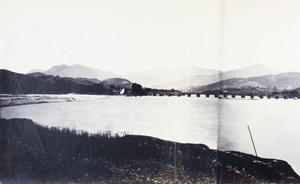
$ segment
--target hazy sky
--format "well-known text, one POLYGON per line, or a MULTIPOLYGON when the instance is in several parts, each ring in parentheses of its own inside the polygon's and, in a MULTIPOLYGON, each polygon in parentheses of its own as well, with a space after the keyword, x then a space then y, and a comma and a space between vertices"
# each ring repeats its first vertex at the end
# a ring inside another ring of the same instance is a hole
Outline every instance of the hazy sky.
POLYGON ((0 0, 0 67, 18 72, 25 73, 33 69, 48 69, 54 65, 67 64, 81 64, 86 66, 119 73, 127 73, 161 67, 181 67, 196 66, 226 70, 234 69, 258 63, 263 64, 279 71, 300 71, 298 64, 300 57, 300 0, 294 0, 157 0, 0 0))

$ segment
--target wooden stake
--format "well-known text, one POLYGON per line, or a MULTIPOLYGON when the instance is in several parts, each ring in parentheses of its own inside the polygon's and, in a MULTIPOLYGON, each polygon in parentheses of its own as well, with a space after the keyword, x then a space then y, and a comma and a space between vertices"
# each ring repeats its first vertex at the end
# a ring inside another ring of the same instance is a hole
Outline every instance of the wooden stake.
POLYGON ((251 139, 253 146, 256 156, 257 156, 257 152, 255 146, 252 135, 250 129, 249 125, 248 128, 251 139))

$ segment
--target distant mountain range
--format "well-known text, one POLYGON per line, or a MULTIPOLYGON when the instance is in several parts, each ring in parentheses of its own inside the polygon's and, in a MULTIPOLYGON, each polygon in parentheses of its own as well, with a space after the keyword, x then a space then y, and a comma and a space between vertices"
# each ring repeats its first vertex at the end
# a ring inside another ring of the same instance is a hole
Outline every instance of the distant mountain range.
MULTIPOLYGON (((254 65, 243 68, 237 70, 233 70, 224 72, 213 69, 205 69, 198 67, 190 67, 181 69, 175 68, 158 68, 150 70, 121 75, 113 73, 112 72, 89 68, 81 65, 73 65, 69 66, 65 65, 61 65, 59 66, 55 66, 48 70, 43 73, 61 77, 84 78, 94 78, 102 81, 103 80, 111 78, 121 78, 126 79, 130 81, 138 83, 145 87, 150 87, 162 89, 180 89, 185 91, 189 90, 193 87, 201 86, 232 78, 245 78, 272 74, 276 74, 276 72, 262 65, 254 65)), ((35 70, 41 72, 40 70, 35 70)))
MULTIPOLYGON (((197 92, 226 89, 243 89, 258 88, 269 91, 274 89, 279 90, 290 90, 300 88, 300 73, 289 73, 277 74, 277 72, 262 65, 257 64, 235 70, 225 71, 225 72, 212 69, 205 69, 198 67, 190 67, 181 69, 171 68, 173 69, 163 68, 158 68, 145 71, 122 75, 116 74, 112 72, 89 68, 81 65, 73 65, 69 66, 65 65, 55 66, 44 72, 45 74, 63 77, 76 78, 76 82, 83 80, 87 85, 88 81, 92 83, 102 83, 105 87, 109 88, 113 85, 117 85, 121 87, 127 88, 131 87, 132 82, 138 83, 145 87, 150 87, 158 89, 177 89, 192 92, 197 92)), ((42 75, 41 71, 35 70, 40 72, 29 74, 32 75, 42 75)))
POLYGON ((49 75, 53 75, 55 76, 57 75, 61 77, 81 78, 94 78, 100 80, 102 80, 115 77, 119 77, 120 76, 111 72, 105 71, 99 69, 95 69, 89 68, 81 65, 75 64, 77 65, 70 65, 72 66, 64 65, 54 66, 48 70, 44 71, 44 72, 40 70, 34 70, 28 73, 33 73, 37 71, 40 72, 42 72, 49 75))
POLYGON ((149 87, 162 88, 169 88, 167 89, 182 87, 177 85, 176 86, 177 82, 175 81, 179 81, 199 75, 209 76, 213 75, 217 75, 219 72, 218 70, 210 69, 205 69, 198 67, 189 67, 181 69, 177 68, 158 68, 150 70, 123 75, 122 76, 122 77, 149 87))
POLYGON ((192 87, 194 87, 206 85, 220 81, 232 78, 245 78, 257 76, 267 75, 272 74, 276 74, 277 72, 266 67, 262 65, 256 64, 257 65, 253 65, 236 70, 232 70, 224 72, 220 71, 211 75, 206 75, 208 74, 203 73, 189 77, 184 78, 180 80, 173 81, 168 83, 162 83, 158 85, 157 85, 153 87, 162 88, 169 88, 173 86, 173 88, 180 89, 187 91, 191 90, 192 87))
POLYGON ((144 71, 138 72, 122 75, 116 74, 108 71, 104 71, 99 69, 94 69, 90 68, 80 65, 76 64, 71 66, 65 65, 54 66, 48 70, 44 71, 36 69, 29 72, 30 73, 37 73, 35 72, 44 73, 50 75, 58 76, 62 77, 83 78, 94 78, 102 81, 103 80, 111 78, 122 78, 127 79, 133 82, 139 83, 146 87, 156 86, 157 84, 168 83, 172 81, 177 80, 183 79, 187 77, 190 77, 201 74, 204 75, 215 75, 219 73, 219 70, 209 69, 203 69, 199 67, 191 67, 182 69, 178 69, 174 68, 173 69, 163 68, 159 68, 151 70, 144 71))
POLYGON ((222 80, 218 82, 203 86, 194 87, 189 90, 193 92, 215 91, 226 90, 226 91, 239 90, 244 90, 246 91, 257 90, 269 92, 272 92, 288 90, 292 90, 300 87, 300 73, 296 72, 291 72, 289 73, 285 73, 274 75, 268 75, 256 77, 244 78, 233 78, 225 80, 222 80))

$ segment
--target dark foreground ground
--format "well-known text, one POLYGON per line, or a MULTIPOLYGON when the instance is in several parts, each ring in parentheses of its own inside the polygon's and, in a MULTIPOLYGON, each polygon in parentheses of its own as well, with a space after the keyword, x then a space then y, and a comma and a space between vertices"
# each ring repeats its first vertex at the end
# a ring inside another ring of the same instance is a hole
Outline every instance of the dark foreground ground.
POLYGON ((206 146, 201 144, 181 144, 162 140, 150 137, 129 135, 122 137, 113 137, 108 133, 96 135, 89 135, 86 133, 78 133, 66 129, 62 130, 40 126, 27 119, 14 119, 8 120, 0 119, 0 183, 121 183, 300 183, 300 179, 287 162, 273 159, 265 159, 238 152, 223 152, 210 149, 206 146))

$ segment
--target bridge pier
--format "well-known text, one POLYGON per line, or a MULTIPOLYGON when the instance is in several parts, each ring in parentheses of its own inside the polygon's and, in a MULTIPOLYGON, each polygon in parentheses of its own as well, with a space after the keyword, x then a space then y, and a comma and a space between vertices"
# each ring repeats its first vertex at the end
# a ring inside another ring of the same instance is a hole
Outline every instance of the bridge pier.
POLYGON ((235 98, 237 96, 234 94, 232 94, 232 98, 235 98))
POLYGON ((188 92, 187 97, 191 97, 191 94, 189 93, 188 92))
POLYGON ((241 98, 245 98, 245 95, 241 95, 241 98))
POLYGON ((195 95, 198 97, 200 97, 200 94, 198 93, 195 95))
POLYGON ((263 95, 259 95, 260 99, 263 99, 265 97, 263 95))

